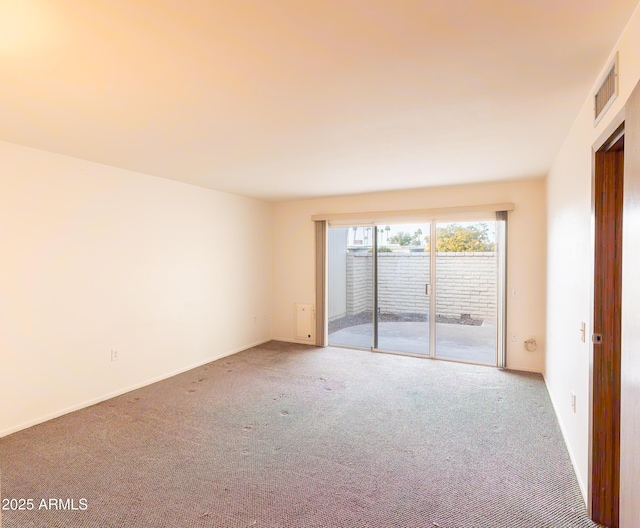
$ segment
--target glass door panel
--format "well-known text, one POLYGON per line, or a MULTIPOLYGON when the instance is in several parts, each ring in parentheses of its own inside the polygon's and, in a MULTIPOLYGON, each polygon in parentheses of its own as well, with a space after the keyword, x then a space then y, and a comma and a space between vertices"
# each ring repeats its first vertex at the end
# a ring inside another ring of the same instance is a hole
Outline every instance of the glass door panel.
POLYGON ((328 228, 328 268, 327 272, 328 288, 328 345, 372 348, 373 339, 373 226, 351 226, 353 227, 328 228))
POLYGON ((429 243, 431 226, 427 223, 387 226, 378 226, 376 263, 377 289, 376 303, 377 317, 377 341, 373 347, 382 350, 425 355, 430 355, 430 341, 429 318, 431 302, 430 258, 429 243))
POLYGON ((435 353, 437 357, 494 365, 497 361, 497 281, 498 277, 496 243, 496 221, 482 221, 478 222, 437 222, 436 227, 436 254, 435 353))

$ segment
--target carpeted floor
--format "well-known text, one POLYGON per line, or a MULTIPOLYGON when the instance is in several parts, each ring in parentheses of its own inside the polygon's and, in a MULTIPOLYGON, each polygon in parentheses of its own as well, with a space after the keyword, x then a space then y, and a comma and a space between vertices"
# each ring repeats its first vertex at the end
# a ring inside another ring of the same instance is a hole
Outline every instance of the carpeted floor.
POLYGON ((335 348, 324 349, 271 342, 153 385, 0 439, 3 499, 34 499, 33 511, 2 511, 3 528, 323 527, 536 528, 594 527, 589 520, 544 383, 540 375, 503 371, 493 368, 335 348), (50 509, 42 507, 41 499, 71 499, 75 502, 58 502, 50 509), (75 511, 58 509, 74 505, 75 511))

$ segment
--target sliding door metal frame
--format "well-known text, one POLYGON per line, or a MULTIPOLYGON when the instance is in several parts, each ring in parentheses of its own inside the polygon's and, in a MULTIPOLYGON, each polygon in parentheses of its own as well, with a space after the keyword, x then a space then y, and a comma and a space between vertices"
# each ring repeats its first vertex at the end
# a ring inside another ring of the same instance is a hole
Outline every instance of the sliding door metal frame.
POLYGON ((429 243, 430 257, 430 285, 429 332, 429 352, 428 356, 432 358, 436 358, 436 290, 437 286, 436 279, 436 259, 437 255, 436 248, 436 220, 432 218, 430 225, 430 239, 429 243))
MULTIPOLYGON (((426 357, 472 364, 477 363, 436 356, 436 322, 437 282, 436 278, 437 270, 437 217, 429 220, 430 226, 430 238, 429 249, 430 253, 429 290, 429 347, 428 354, 416 354, 378 349, 379 308, 378 301, 378 224, 355 224, 359 227, 372 227, 372 337, 370 350, 374 351, 422 358, 426 357)), ((507 238, 508 229, 507 225, 508 211, 496 211, 497 239, 496 249, 497 257, 497 286, 496 298, 497 302, 496 347, 496 367, 507 368, 506 348, 507 338, 507 238)), ((317 258, 316 293, 317 311, 316 342, 317 346, 328 346, 328 320, 327 313, 328 285, 326 260, 328 256, 327 246, 328 240, 327 232, 328 226, 325 221, 316 221, 317 258)), ((341 345, 344 348, 362 349, 363 348, 341 345)))
POLYGON ((375 223, 373 226, 372 243, 372 321, 372 350, 378 349, 378 279, 377 275, 378 263, 378 227, 375 223))

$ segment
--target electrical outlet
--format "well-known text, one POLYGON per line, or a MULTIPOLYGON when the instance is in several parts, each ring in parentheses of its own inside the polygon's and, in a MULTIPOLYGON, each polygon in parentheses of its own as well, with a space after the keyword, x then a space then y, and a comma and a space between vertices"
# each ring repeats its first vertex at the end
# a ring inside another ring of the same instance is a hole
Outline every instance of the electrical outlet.
POLYGON ((584 344, 586 341, 586 324, 585 322, 581 322, 580 326, 581 340, 584 344))
POLYGON ((113 349, 111 351, 111 361, 117 361, 119 358, 119 354, 117 350, 113 349))
POLYGON ((576 413, 576 395, 572 390, 571 395, 571 402, 572 408, 574 413, 576 413))
POLYGON ((511 343, 516 343, 518 339, 516 333, 511 333, 511 343))

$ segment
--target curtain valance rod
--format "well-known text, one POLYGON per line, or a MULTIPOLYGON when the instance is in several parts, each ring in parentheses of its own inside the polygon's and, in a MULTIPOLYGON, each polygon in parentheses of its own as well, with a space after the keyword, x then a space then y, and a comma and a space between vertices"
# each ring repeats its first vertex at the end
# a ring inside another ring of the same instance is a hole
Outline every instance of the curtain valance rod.
POLYGON ((348 221, 356 223, 373 223, 396 218, 403 219, 415 217, 420 218, 452 217, 458 215, 468 215, 472 213, 490 213, 500 211, 514 211, 514 203, 500 203, 498 204, 487 204, 466 206, 435 208, 405 210, 387 211, 358 212, 354 213, 338 213, 320 214, 312 215, 311 219, 315 221, 342 222, 348 221))

